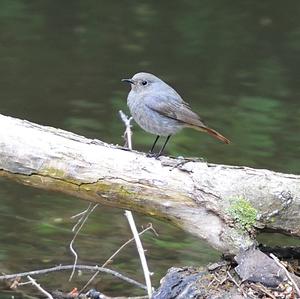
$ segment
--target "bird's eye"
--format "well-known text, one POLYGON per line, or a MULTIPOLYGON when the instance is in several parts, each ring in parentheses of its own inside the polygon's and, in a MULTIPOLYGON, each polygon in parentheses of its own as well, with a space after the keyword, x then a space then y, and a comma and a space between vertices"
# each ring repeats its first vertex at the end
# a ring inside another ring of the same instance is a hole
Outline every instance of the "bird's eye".
POLYGON ((145 86, 146 85, 149 83, 146 81, 142 81, 141 84, 145 86))

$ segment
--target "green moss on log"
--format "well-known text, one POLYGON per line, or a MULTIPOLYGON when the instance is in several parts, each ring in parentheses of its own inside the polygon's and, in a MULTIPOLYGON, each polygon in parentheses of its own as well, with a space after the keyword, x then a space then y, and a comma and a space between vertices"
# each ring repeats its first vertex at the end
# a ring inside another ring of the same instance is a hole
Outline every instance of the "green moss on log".
POLYGON ((245 230, 250 231, 253 226, 255 225, 257 218, 257 210, 252 206, 250 202, 243 197, 236 197, 238 198, 231 199, 230 202, 230 206, 227 211, 230 216, 239 224, 241 228, 245 230))

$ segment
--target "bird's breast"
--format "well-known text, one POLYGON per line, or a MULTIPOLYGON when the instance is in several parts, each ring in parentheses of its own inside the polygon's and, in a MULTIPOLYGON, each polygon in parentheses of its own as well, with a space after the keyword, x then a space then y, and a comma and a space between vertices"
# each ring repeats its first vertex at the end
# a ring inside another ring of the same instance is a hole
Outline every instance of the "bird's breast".
POLYGON ((172 135, 176 133, 183 128, 183 124, 176 120, 163 115, 153 110, 147 106, 143 99, 129 94, 127 101, 128 106, 130 110, 132 116, 138 125, 143 129, 148 132, 156 135, 165 136, 172 135))

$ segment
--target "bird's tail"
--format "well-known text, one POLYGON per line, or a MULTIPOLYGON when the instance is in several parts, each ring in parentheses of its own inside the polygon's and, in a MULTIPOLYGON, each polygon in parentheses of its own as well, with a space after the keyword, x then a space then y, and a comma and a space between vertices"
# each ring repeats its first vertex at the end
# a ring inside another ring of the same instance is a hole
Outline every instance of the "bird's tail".
POLYGON ((202 126, 201 127, 199 126, 193 126, 195 125, 191 126, 193 128, 199 131, 205 132, 212 136, 213 137, 221 141, 226 144, 229 144, 230 142, 230 140, 229 140, 225 137, 213 129, 210 128, 205 126, 206 127, 202 126))

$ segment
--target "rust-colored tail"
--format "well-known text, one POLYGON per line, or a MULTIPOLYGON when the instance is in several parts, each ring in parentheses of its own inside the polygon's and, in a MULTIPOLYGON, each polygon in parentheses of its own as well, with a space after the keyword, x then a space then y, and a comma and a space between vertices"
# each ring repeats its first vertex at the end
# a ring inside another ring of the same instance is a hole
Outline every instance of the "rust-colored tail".
POLYGON ((213 137, 221 141, 226 144, 229 144, 230 142, 230 140, 229 140, 219 133, 213 129, 212 129, 208 127, 190 126, 193 128, 199 131, 206 132, 213 137))

